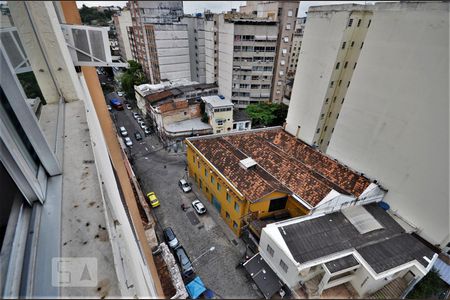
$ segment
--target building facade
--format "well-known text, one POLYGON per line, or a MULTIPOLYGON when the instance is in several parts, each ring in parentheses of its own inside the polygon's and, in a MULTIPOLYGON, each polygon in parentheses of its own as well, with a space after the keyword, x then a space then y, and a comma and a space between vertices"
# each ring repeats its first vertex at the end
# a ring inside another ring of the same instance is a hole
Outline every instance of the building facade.
POLYGON ((219 43, 218 24, 219 16, 210 12, 205 12, 205 75, 207 83, 214 83, 218 84, 218 52, 219 43))
POLYGON ((205 105, 205 112, 208 117, 209 123, 212 127, 215 134, 222 133, 231 132, 233 128, 233 103, 221 95, 215 95, 211 96, 205 96, 201 98, 205 105))
POLYGON ((448 139, 448 40, 448 3, 402 3, 381 3, 365 6, 337 6, 311 7, 308 16, 308 24, 304 37, 287 120, 286 130, 310 144, 317 144, 320 148, 341 161, 352 165, 368 175, 376 177, 385 188, 389 190, 385 199, 398 214, 417 229, 418 234, 434 245, 443 247, 449 242, 448 139), (432 155, 429 147, 433 147, 432 155))
POLYGON ((159 1, 130 1, 130 8, 133 27, 132 37, 129 37, 133 56, 143 67, 144 72, 152 85, 164 80, 191 79, 191 72, 187 24, 178 23, 183 15, 183 8, 182 1, 171 1, 167 2, 159 1))
POLYGON ((236 108, 244 108, 248 105, 257 103, 270 101, 270 96, 276 56, 277 35, 278 27, 276 22, 266 19, 251 19, 244 16, 242 18, 233 14, 220 14, 218 22, 218 78, 219 92, 227 98, 231 99, 236 108))
POLYGON ((191 79, 200 83, 215 83, 211 80, 206 81, 206 47, 205 40, 206 30, 205 32, 206 21, 202 14, 194 16, 187 15, 182 18, 181 23, 186 24, 188 31, 190 62, 191 79))
POLYGON ((275 62, 273 73, 273 80, 271 90, 271 101, 278 103, 281 103, 283 99, 288 78, 287 76, 293 39, 300 1, 247 1, 245 6, 241 6, 239 11, 243 13, 255 15, 259 18, 266 18, 272 20, 277 21, 278 25, 278 32, 275 62))
POLYGON ((133 60, 128 32, 129 28, 132 27, 131 14, 130 10, 122 10, 120 13, 113 16, 113 19, 116 30, 116 34, 118 42, 120 55, 124 61, 133 60))
POLYGON ((289 66, 288 64, 287 77, 289 79, 294 79, 297 68, 299 56, 301 48, 303 36, 305 30, 306 22, 306 17, 301 17, 303 18, 297 18, 296 22, 295 29, 293 36, 292 44, 289 53, 290 51, 289 66))

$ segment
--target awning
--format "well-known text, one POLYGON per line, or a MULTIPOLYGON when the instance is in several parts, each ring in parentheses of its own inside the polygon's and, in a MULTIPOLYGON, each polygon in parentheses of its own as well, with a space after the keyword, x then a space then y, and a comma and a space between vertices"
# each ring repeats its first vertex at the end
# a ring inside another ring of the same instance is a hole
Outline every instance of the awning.
POLYGON ((275 273, 258 253, 246 262, 243 265, 254 281, 266 299, 269 299, 283 287, 283 283, 282 282, 275 273))
POLYGON ((196 276, 190 283, 186 285, 186 288, 191 299, 197 299, 202 293, 206 291, 204 284, 200 278, 201 277, 196 276))

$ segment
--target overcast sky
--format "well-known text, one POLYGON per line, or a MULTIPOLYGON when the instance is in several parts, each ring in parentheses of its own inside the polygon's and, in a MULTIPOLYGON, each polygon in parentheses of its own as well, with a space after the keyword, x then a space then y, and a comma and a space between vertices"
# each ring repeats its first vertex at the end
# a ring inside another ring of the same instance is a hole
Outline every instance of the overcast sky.
MULTIPOLYGON (((230 10, 232 8, 239 8, 239 6, 244 5, 246 1, 183 1, 184 7, 184 12, 187 14, 202 12, 206 9, 210 10, 217 13, 230 10)), ((356 3, 360 4, 371 3, 375 1, 300 1, 299 15, 300 17, 305 16, 305 12, 307 11, 309 6, 314 5, 338 4, 341 3, 356 3)), ((77 1, 77 5, 80 7, 84 4, 88 6, 107 6, 111 5, 118 6, 122 7, 126 5, 127 1, 77 1)))

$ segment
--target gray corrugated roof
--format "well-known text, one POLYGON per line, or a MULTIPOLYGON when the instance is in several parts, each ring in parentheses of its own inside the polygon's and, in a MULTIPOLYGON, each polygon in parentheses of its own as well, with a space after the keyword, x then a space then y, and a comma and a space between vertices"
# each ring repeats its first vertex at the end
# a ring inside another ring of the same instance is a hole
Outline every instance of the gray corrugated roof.
POLYGON ((251 119, 248 115, 244 110, 239 110, 235 109, 233 112, 233 121, 235 122, 246 121, 250 121, 251 119))
POLYGON ((280 227, 279 230, 294 258, 298 263, 304 263, 328 255, 338 252, 354 248, 358 251, 371 266, 378 273, 412 260, 416 259, 425 267, 429 264, 421 258, 426 255, 430 260, 435 253, 414 237, 406 233, 402 227, 384 210, 374 203, 364 206, 367 210, 384 228, 363 234, 360 234, 356 228, 351 224, 341 212, 336 212, 317 218, 285 226, 280 227))
POLYGON ((358 261, 356 260, 352 254, 345 256, 335 260, 328 262, 325 264, 328 269, 331 273, 334 273, 355 266, 359 265, 358 261))

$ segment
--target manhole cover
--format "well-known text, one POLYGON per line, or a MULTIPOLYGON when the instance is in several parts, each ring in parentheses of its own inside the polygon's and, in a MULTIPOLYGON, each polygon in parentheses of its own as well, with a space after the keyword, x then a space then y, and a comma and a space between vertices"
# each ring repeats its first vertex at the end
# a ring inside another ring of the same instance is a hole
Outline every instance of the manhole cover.
POLYGON ((195 214, 195 212, 193 211, 189 211, 188 213, 187 211, 187 216, 192 225, 196 225, 200 223, 200 222, 195 214))

